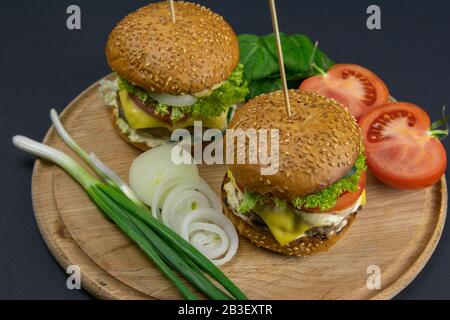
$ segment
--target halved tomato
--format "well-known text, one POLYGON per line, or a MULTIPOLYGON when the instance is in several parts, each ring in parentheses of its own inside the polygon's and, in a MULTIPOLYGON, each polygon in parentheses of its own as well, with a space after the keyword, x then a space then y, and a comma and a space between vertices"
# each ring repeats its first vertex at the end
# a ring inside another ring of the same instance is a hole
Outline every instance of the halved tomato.
POLYGON ((365 147, 368 166, 376 177, 387 185, 402 189, 416 189, 429 186, 439 181, 445 171, 447 164, 446 152, 441 142, 433 136, 430 130, 430 120, 426 112, 418 106, 410 103, 398 102, 370 109, 360 121, 363 139, 365 147))
POLYGON ((302 210, 313 213, 330 213, 344 210, 353 206, 359 198, 363 192, 365 188, 366 182, 366 172, 363 172, 361 175, 358 186, 358 190, 353 192, 346 192, 340 196, 337 200, 336 205, 332 208, 328 210, 324 211, 319 208, 306 209, 302 209, 302 210))
POLYGON ((326 74, 314 76, 305 80, 298 89, 302 90, 315 92, 327 97, 332 98, 344 105, 353 116, 358 120, 369 108, 387 104, 389 97, 389 93, 388 89, 384 83, 379 77, 369 70, 361 66, 353 64, 336 64, 326 74))

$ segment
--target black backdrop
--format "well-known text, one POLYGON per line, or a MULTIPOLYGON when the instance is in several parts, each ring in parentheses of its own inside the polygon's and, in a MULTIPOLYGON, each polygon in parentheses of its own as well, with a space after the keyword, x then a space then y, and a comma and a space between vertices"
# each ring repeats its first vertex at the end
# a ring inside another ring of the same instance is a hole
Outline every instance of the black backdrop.
MULTIPOLYGON (((109 72, 103 53, 106 37, 116 22, 127 13, 145 4, 148 1, 74 0, 23 1, 0 1, 0 146, 1 150, 0 165, 1 172, 0 181, 1 206, 0 213, 0 298, 77 299, 90 299, 85 291, 70 291, 65 287, 66 275, 51 256, 40 236, 33 217, 30 189, 32 159, 11 146, 11 135, 19 133, 41 140, 49 126, 48 112, 51 107, 61 110, 82 90, 109 72), (66 27, 66 8, 71 4, 80 5, 82 12, 82 30, 70 32, 66 27)), ((319 41, 321 48, 337 62, 349 62, 361 64, 375 71, 388 85, 393 96, 399 99, 416 103, 427 109, 434 120, 441 116, 441 106, 450 103, 450 27, 449 23, 450 1, 368 1, 362 0, 324 1, 278 0, 280 27, 286 33, 302 32, 319 41), (366 8, 371 4, 378 4, 382 11, 382 31, 369 31, 366 27, 366 8)), ((436 251, 430 261, 414 282, 397 297, 404 299, 435 298, 450 298, 450 235, 445 231, 436 251)), ((252 33, 263 34, 271 32, 271 24, 266 1, 262 0, 197 0, 223 15, 238 33, 252 33)), ((450 146, 447 140, 446 145, 448 151, 450 146)))

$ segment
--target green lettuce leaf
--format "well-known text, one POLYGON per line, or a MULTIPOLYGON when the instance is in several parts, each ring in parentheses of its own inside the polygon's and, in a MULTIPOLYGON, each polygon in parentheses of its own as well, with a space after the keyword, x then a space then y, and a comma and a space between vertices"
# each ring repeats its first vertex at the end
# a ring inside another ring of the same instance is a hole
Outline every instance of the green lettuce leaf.
POLYGON ((155 112, 158 114, 162 115, 166 115, 170 114, 171 111, 168 106, 164 104, 159 103, 156 105, 155 112))
POLYGON ((357 191, 358 184, 362 173, 367 170, 364 153, 361 153, 358 157, 355 163, 354 168, 355 174, 342 178, 333 184, 318 192, 304 197, 299 197, 291 201, 295 208, 316 208, 318 207, 322 210, 327 210, 333 208, 336 204, 338 198, 345 192, 350 191, 352 192, 357 191))
MULTIPOLYGON (((298 209, 305 208, 319 208, 324 211, 333 208, 336 204, 337 200, 344 192, 351 191, 356 191, 359 183, 360 178, 362 173, 367 170, 365 154, 361 151, 349 175, 342 178, 333 184, 318 192, 307 196, 295 198, 296 199, 291 200, 291 204, 298 209)), ((246 213, 252 210, 256 205, 260 204, 275 203, 276 206, 283 209, 287 207, 287 202, 272 196, 264 196, 247 192, 244 193, 244 198, 237 210, 241 213, 246 213)))
POLYGON ((212 92, 210 96, 204 98, 200 98, 194 105, 190 106, 190 112, 187 113, 196 119, 209 118, 221 115, 221 114, 229 109, 233 104, 244 102, 248 92, 248 86, 243 76, 244 72, 244 67, 240 63, 227 80, 217 89, 212 92))
POLYGON ((240 203, 238 208, 237 209, 239 213, 245 214, 249 212, 256 206, 263 203, 264 201, 264 197, 260 195, 245 191, 244 194, 242 202, 240 203))
POLYGON ((128 93, 137 97, 145 103, 155 102, 148 93, 143 89, 139 87, 134 85, 130 82, 122 77, 118 76, 119 82, 118 80, 119 86, 119 90, 124 90, 128 92, 128 93))
POLYGON ((285 200, 281 200, 277 198, 273 198, 274 202, 276 206, 277 207, 282 209, 286 209, 287 207, 287 201, 285 200))
POLYGON ((161 114, 170 114, 171 120, 175 123, 186 116, 190 116, 199 120, 218 116, 225 112, 234 104, 244 102, 245 98, 248 94, 248 87, 247 83, 244 79, 244 68, 242 64, 239 64, 229 77, 220 87, 216 89, 207 97, 199 98, 194 105, 186 107, 178 107, 170 106, 159 103, 152 99, 148 92, 124 79, 119 76, 119 86, 120 90, 125 90, 129 93, 136 96, 146 103, 151 103, 156 106, 155 112, 161 114))

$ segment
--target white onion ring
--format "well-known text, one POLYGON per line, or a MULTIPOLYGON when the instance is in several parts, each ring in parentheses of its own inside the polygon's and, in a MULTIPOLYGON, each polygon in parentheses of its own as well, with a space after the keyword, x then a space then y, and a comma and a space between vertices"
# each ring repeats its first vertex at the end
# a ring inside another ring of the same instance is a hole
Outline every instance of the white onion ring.
POLYGON ((190 95, 177 95, 179 96, 162 93, 150 93, 150 96, 155 100, 160 103, 168 105, 168 106, 183 107, 191 106, 197 102, 197 98, 194 97, 190 95))
POLYGON ((189 225, 189 240, 195 247, 200 248, 205 248, 201 249, 207 257, 212 260, 217 259, 225 255, 228 249, 229 245, 229 240, 227 234, 220 227, 216 225, 211 223, 200 222, 196 222, 189 225), (217 236, 220 241, 216 241, 217 236))
MULTIPOLYGON (((152 215, 179 234, 199 250, 216 265, 221 265, 229 261, 236 254, 238 245, 238 238, 235 228, 228 219, 222 213, 222 206, 218 196, 203 179, 199 176, 197 167, 193 164, 176 166, 171 160, 173 146, 163 146, 151 150, 135 160, 130 171, 130 182, 132 189, 142 201, 151 206, 152 215)), ((190 155, 182 157, 192 157, 190 155)))
MULTIPOLYGON (((222 265, 230 261, 237 251, 238 245, 238 236, 236 230, 232 224, 225 216, 210 208, 199 208, 189 213, 185 218, 182 223, 180 235, 189 241, 189 235, 193 230, 189 230, 189 226, 195 222, 202 221, 207 221, 213 223, 219 227, 225 232, 228 237, 229 241, 229 245, 227 249, 226 254, 221 258, 211 260, 217 265, 222 265)), ((207 256, 209 254, 207 249, 202 247, 198 248, 201 252, 207 256)))
POLYGON ((183 191, 175 189, 168 196, 161 211, 161 216, 163 223, 175 230, 175 231, 179 233, 181 224, 180 223, 184 218, 186 214, 193 210, 192 205, 193 201, 197 203, 197 207, 210 207, 208 198, 202 193, 198 191, 194 190, 187 186, 183 191))
POLYGON ((156 190, 161 181, 169 174, 180 175, 184 174, 193 177, 198 177, 198 169, 195 164, 190 153, 184 151, 181 155, 183 163, 192 163, 190 164, 182 164, 178 165, 172 162, 172 150, 177 149, 181 152, 181 146, 168 144, 150 150, 142 154, 134 160, 130 169, 129 176, 130 184, 132 189, 139 198, 143 202, 152 207, 151 201, 156 190))
MULTIPOLYGON (((200 177, 191 177, 193 176, 180 180, 179 185, 183 184, 185 186, 191 189, 200 191, 205 194, 210 201, 211 206, 221 212, 222 208, 220 201, 217 196, 214 192, 204 180, 200 177)), ((152 207, 156 205, 156 197, 161 197, 163 193, 161 192, 168 187, 175 186, 170 182, 171 178, 168 177, 166 182, 166 178, 163 179, 157 188, 154 194, 152 201, 152 207)), ((157 210, 159 214, 159 209, 162 206, 159 206, 157 210)), ((179 191, 185 190, 182 187, 179 191)), ((175 180, 177 178, 171 177, 175 180)))
POLYGON ((190 183, 188 182, 195 178, 190 175, 191 174, 186 174, 178 172, 170 173, 164 177, 156 188, 151 199, 150 205, 152 210, 152 213, 155 218, 160 219, 160 208, 164 206, 164 202, 168 194, 176 186, 181 184, 190 183))

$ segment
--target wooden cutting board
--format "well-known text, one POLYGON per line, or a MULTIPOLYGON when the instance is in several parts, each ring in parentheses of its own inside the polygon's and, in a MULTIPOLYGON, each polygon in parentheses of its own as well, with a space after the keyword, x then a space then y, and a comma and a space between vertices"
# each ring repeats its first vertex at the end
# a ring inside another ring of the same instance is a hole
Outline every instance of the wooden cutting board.
MULTIPOLYGON (((443 229, 447 208, 447 190, 445 177, 437 184, 429 188, 416 191, 401 191, 390 188, 377 181, 369 174, 367 184, 367 204, 357 217, 356 221, 343 238, 327 252, 304 258, 286 257, 260 249, 241 238, 237 257, 221 269, 252 299, 390 299, 411 282, 424 266, 434 251, 443 229), (370 266, 377 266, 381 272, 381 289, 371 289, 367 288, 370 266)), ((179 299, 179 294, 132 242, 113 225, 105 220, 81 188, 61 169, 44 161, 37 160, 33 174, 32 193, 35 216, 42 235, 52 253, 64 269, 71 265, 78 265, 81 269, 83 287, 96 297, 107 299, 179 299)), ((94 84, 80 95, 67 107, 62 115, 62 121, 75 140, 89 152, 94 152, 126 181, 130 164, 139 153, 117 136, 109 121, 107 109, 98 93, 98 85, 94 84)), ((200 173, 218 193, 226 168, 222 166, 200 166, 200 173)), ((74 155, 62 142, 51 127, 43 142, 74 155)))

